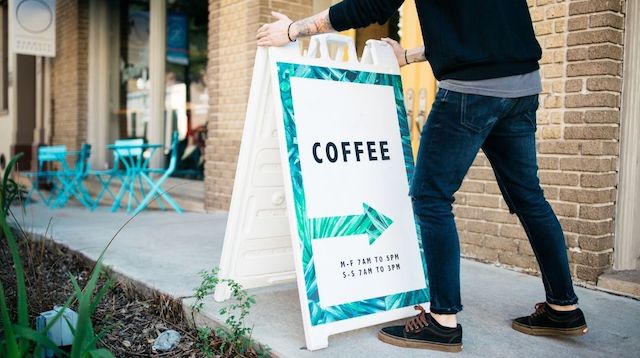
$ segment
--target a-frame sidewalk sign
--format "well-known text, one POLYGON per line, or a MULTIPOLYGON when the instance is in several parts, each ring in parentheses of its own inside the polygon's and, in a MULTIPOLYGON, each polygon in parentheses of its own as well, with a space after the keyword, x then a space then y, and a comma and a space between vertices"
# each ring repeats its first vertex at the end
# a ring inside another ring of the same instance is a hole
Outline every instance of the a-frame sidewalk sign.
MULTIPOLYGON (((231 278, 247 288, 266 286, 296 279, 307 349, 314 350, 327 347, 329 335, 407 317, 414 314, 414 305, 427 303, 429 299, 424 254, 409 195, 410 182, 414 169, 409 129, 405 112, 399 67, 390 46, 380 41, 369 41, 360 62, 351 38, 333 34, 312 37, 307 51, 302 52, 298 43, 282 48, 258 48, 219 273, 221 278, 231 278)), ((227 287, 220 286, 214 296, 218 301, 230 298, 227 287)))

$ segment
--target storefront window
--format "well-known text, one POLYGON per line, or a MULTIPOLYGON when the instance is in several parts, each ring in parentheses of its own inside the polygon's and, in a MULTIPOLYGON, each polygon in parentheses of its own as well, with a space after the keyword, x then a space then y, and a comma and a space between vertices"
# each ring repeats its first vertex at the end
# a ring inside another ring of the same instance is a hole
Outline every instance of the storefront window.
POLYGON ((178 164, 175 176, 202 180, 208 97, 205 81, 207 56, 208 0, 167 0, 166 5, 165 53, 150 53, 150 22, 152 17, 162 15, 151 12, 149 0, 112 0, 111 12, 112 40, 110 46, 112 124, 110 136, 111 140, 126 138, 142 138, 149 141, 150 135, 150 81, 149 60, 150 56, 165 58, 165 101, 163 130, 165 147, 170 148, 172 134, 175 130, 179 133, 178 164))
POLYGON ((149 0, 141 0, 137 1, 112 1, 110 8, 110 51, 109 65, 111 69, 110 84, 112 122, 110 126, 110 140, 129 138, 147 138, 149 123, 149 0))
POLYGON ((169 0, 167 6, 167 15, 166 76, 165 80, 166 88, 165 108, 166 112, 166 132, 169 136, 174 131, 178 131, 180 142, 178 149, 179 158, 176 176, 197 179, 203 179, 205 139, 208 102, 208 94, 205 81, 206 75, 208 30, 208 0, 195 1, 187 0, 169 0))

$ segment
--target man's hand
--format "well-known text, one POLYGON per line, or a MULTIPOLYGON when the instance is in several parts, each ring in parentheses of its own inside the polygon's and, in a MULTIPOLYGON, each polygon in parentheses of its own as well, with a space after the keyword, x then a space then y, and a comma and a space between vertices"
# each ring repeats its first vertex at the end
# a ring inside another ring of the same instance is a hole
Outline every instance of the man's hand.
POLYGON ((403 49, 401 45, 396 41, 390 38, 382 38, 381 40, 390 45, 393 50, 395 56, 396 56, 398 64, 402 67, 406 65, 407 65, 406 59, 405 56, 405 49, 403 49))
POLYGON ((283 46, 296 39, 293 34, 289 33, 288 32, 293 21, 283 14, 273 11, 271 13, 277 20, 277 21, 263 25, 258 31, 256 37, 258 46, 283 46))
POLYGON ((388 38, 382 38, 381 40, 388 44, 392 47, 394 54, 396 57, 398 64, 402 67, 409 64, 426 61, 425 54, 425 50, 424 46, 416 48, 408 49, 403 49, 401 45, 396 41, 392 39, 388 38))

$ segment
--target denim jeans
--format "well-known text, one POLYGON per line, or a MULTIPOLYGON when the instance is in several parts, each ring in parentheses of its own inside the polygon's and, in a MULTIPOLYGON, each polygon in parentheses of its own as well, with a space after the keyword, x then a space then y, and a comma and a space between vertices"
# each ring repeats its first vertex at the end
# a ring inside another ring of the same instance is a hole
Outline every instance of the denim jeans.
POLYGON ((460 291, 460 246, 452 209, 454 197, 479 150, 482 149, 491 164, 502 194, 512 213, 516 214, 524 228, 539 265, 548 303, 562 305, 577 304, 569 269, 565 241, 561 227, 551 207, 544 197, 537 174, 536 146, 535 142, 537 95, 518 98, 501 98, 467 94, 440 89, 422 133, 415 173, 411 187, 411 193, 415 214, 420 227, 430 283, 431 311, 435 313, 450 314, 462 310, 460 291))

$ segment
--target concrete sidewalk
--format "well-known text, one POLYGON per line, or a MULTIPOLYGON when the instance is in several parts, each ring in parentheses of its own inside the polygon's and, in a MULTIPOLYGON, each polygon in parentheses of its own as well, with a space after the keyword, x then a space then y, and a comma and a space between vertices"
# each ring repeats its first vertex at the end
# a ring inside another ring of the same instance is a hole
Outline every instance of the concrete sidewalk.
MULTIPOLYGON (((577 287, 581 307, 586 313, 590 331, 586 336, 566 339, 533 337, 518 333, 510 328, 510 318, 533 312, 533 304, 544 299, 544 292, 539 278, 463 259, 462 266, 463 302, 466 308, 459 316, 464 328, 464 351, 455 357, 636 357, 640 355, 640 301, 577 287)), ((217 266, 219 262, 227 214, 206 214, 147 211, 135 218, 115 240, 104 261, 115 271, 155 289, 175 297, 183 298, 187 307, 194 289, 200 282, 198 272, 217 266)), ((277 356, 288 357, 452 357, 451 354, 392 347, 376 340, 377 326, 330 337, 329 348, 314 352, 306 352, 297 291, 294 283, 261 289, 251 290, 258 300, 247 323, 255 325, 253 337, 259 342, 268 345, 277 356)), ((51 219, 47 237, 95 260, 109 240, 128 217, 125 213, 110 213, 104 207, 92 213, 76 206, 52 211, 38 205, 31 205, 24 216, 19 217, 26 229, 43 236, 51 219)), ((200 318, 221 322, 216 312, 219 305, 211 300, 200 318)))

